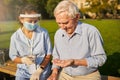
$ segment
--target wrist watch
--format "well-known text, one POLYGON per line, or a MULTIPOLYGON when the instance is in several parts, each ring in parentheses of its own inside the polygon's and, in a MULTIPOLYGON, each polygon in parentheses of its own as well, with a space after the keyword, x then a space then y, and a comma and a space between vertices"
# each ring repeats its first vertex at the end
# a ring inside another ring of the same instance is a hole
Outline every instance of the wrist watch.
POLYGON ((39 67, 44 70, 44 67, 42 66, 39 67))

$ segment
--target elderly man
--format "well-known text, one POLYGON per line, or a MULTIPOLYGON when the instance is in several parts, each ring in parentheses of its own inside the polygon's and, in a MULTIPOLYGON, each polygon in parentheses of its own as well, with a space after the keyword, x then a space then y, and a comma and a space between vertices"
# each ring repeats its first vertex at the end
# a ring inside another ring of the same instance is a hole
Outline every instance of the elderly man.
POLYGON ((68 0, 62 0, 57 6, 54 11, 54 15, 57 23, 60 28, 57 31, 54 38, 55 39, 53 53, 53 58, 52 63, 53 61, 52 71, 53 69, 51 76, 49 76, 48 80, 101 80, 100 74, 98 70, 98 67, 103 65, 105 63, 106 59, 106 55, 103 48, 103 41, 101 36, 98 30, 93 26, 79 21, 80 16, 79 9, 73 3, 68 0))

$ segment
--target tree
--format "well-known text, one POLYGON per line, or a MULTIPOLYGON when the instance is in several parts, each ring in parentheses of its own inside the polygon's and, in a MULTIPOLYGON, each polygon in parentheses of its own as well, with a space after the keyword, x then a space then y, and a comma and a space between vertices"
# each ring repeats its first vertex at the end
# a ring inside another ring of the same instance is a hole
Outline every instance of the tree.
POLYGON ((53 17, 53 13, 54 9, 56 6, 61 0, 48 0, 47 2, 46 9, 49 14, 52 19, 53 17))
POLYGON ((109 11, 113 14, 113 18, 116 18, 117 16, 117 0, 113 0, 115 1, 111 1, 109 7, 109 11))
POLYGON ((49 0, 26 0, 29 2, 27 3, 35 4, 33 5, 37 6, 38 10, 42 15, 42 18, 47 19, 49 18, 49 15, 46 10, 47 1, 49 0))

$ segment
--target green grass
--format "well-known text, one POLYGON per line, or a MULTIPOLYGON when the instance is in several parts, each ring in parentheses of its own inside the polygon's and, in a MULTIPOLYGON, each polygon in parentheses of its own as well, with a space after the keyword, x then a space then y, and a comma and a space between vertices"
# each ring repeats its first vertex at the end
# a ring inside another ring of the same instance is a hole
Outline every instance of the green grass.
MULTIPOLYGON (((106 75, 119 76, 120 78, 120 20, 114 20, 116 19, 112 20, 107 20, 107 19, 105 20, 80 20, 83 22, 91 24, 97 27, 101 34, 103 38, 104 42, 104 48, 106 52, 108 58, 106 64, 103 66, 99 68, 99 69, 101 73, 102 74, 106 75)), ((9 48, 10 37, 14 31, 16 31, 19 26, 20 26, 17 22, 13 21, 8 21, 10 22, 0 22, 0 48, 9 48)), ((56 24, 55 20, 41 20, 40 23, 41 26, 47 29, 50 35, 51 41, 53 46, 54 42, 54 35, 56 31, 58 28, 57 24, 56 24)))
POLYGON ((56 24, 55 20, 41 20, 40 23, 41 26, 48 30, 52 44, 53 47, 54 44, 54 35, 56 31, 58 28, 57 24, 56 24))
POLYGON ((8 48, 9 47, 10 37, 14 31, 18 28, 18 26, 17 22, 13 21, 8 21, 10 22, 0 22, 0 48, 8 48))

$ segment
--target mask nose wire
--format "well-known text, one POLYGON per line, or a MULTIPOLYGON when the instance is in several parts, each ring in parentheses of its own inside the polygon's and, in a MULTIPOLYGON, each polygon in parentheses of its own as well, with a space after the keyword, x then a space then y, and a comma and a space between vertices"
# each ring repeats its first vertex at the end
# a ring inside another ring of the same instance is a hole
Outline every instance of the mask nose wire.
POLYGON ((33 25, 37 23, 39 21, 33 21, 31 22, 33 25))

